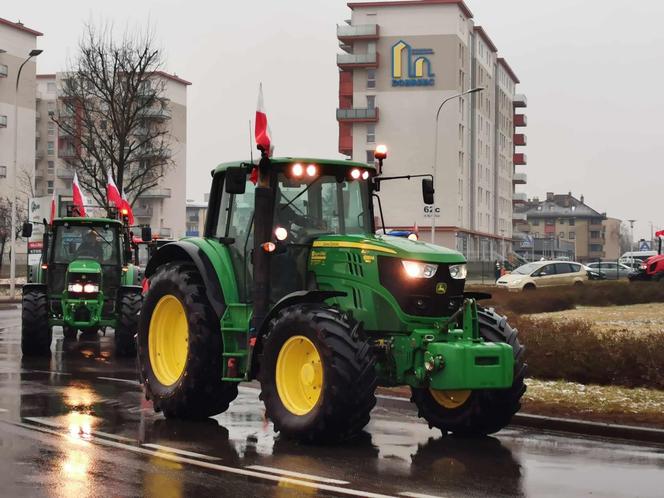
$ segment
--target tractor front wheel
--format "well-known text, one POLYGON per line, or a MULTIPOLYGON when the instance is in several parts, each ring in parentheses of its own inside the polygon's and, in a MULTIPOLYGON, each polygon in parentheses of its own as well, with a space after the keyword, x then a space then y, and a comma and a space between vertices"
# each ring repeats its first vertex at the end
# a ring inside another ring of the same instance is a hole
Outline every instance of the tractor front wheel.
POLYGON ((142 303, 142 296, 140 291, 119 291, 122 292, 118 301, 118 324, 115 330, 114 338, 115 346, 115 352, 117 356, 128 357, 136 355, 136 346, 135 335, 137 332, 139 315, 142 303))
POLYGON ((488 342, 501 342, 509 344, 513 348, 514 362, 514 375, 512 387, 506 389, 484 390, 442 391, 426 388, 412 388, 412 400, 418 408, 418 415, 426 420, 430 427, 438 427, 444 434, 449 433, 466 436, 477 436, 495 433, 505 427, 520 407, 520 400, 526 389, 524 382, 526 367, 524 360, 524 347, 519 343, 516 330, 510 327, 505 318, 490 310, 478 308, 479 328, 481 336, 488 342))
POLYGON ((238 393, 237 383, 222 381, 222 356, 223 350, 219 319, 215 314, 208 300, 203 280, 194 266, 184 263, 162 265, 154 274, 139 317, 138 340, 138 360, 147 399, 152 399, 155 411, 162 411, 166 417, 193 420, 200 420, 226 411, 238 393))
POLYGON ((48 304, 46 292, 42 289, 37 288, 24 291, 22 302, 22 332, 21 345, 23 356, 46 356, 50 355, 50 347, 52 339, 52 329, 49 324, 48 315, 48 304))
POLYGON ((287 307, 272 320, 264 345, 260 368, 261 398, 265 404, 267 416, 273 421, 275 431, 279 431, 286 436, 309 442, 330 442, 348 439, 358 434, 369 421, 370 413, 376 402, 374 391, 377 383, 373 355, 366 339, 358 326, 353 327, 342 313, 335 309, 319 304, 304 304, 287 307))

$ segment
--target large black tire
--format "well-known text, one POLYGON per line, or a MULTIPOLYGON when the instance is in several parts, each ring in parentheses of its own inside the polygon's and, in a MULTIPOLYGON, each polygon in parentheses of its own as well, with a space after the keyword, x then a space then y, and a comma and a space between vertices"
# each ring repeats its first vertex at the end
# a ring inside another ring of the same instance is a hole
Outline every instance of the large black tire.
POLYGON ((429 427, 438 427, 444 434, 449 433, 465 436, 481 436, 497 432, 509 424, 512 417, 520 408, 520 400, 526 389, 524 381, 527 367, 524 361, 525 348, 519 343, 516 329, 511 328, 506 319, 493 311, 478 307, 478 313, 480 334, 486 341, 507 343, 512 347, 514 356, 514 378, 512 386, 508 389, 482 390, 473 391, 468 399, 461 406, 454 408, 446 408, 437 402, 427 388, 421 389, 412 388, 412 400, 418 408, 418 415, 429 423, 429 427))
POLYGON ((121 291, 118 301, 117 312, 118 310, 118 322, 114 333, 115 355, 122 357, 136 356, 136 342, 135 337, 137 333, 139 316, 142 304, 142 296, 140 291, 121 291))
POLYGON ((223 349, 219 318, 215 314, 207 298, 203 280, 194 266, 184 263, 172 263, 160 267, 151 279, 150 289, 145 297, 139 318, 138 339, 138 361, 147 399, 152 400, 155 411, 162 411, 167 418, 176 418, 188 420, 200 420, 226 411, 238 393, 237 383, 222 381, 222 357, 223 349), (172 385, 164 385, 158 380, 150 360, 149 347, 150 326, 157 303, 164 297, 169 295, 175 297, 184 308, 187 324, 187 354, 183 372, 172 385))
POLYGON ((22 300, 22 332, 21 345, 23 356, 49 356, 51 352, 50 347, 52 339, 52 329, 48 322, 49 317, 48 312, 48 304, 46 292, 42 289, 31 289, 24 292, 22 300))
POLYGON ((63 333, 64 339, 69 340, 73 340, 77 339, 78 329, 68 326, 64 325, 66 326, 63 326, 63 333))
POLYGON ((279 431, 285 436, 308 442, 335 442, 349 439, 359 434, 369 421, 371 411, 376 403, 375 390, 377 383, 374 358, 369 344, 358 326, 352 326, 349 319, 339 311, 322 304, 303 304, 286 307, 271 321, 264 345, 260 366, 261 398, 265 404, 267 416, 273 421, 275 431, 279 431), (297 414, 286 407, 279 394, 277 376, 277 360, 284 344, 294 336, 303 336, 311 342, 319 355, 322 375, 320 393, 313 407, 301 414, 297 414))

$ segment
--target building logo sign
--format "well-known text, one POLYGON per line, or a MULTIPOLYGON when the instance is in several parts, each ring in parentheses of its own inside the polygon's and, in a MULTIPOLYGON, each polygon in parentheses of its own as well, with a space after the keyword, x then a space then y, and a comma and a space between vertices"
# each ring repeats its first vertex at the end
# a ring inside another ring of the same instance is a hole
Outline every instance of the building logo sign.
POLYGON ((401 39, 392 46, 392 86, 433 86, 435 83, 435 76, 432 72, 431 67, 431 62, 428 56, 434 53, 432 49, 415 49, 401 39))

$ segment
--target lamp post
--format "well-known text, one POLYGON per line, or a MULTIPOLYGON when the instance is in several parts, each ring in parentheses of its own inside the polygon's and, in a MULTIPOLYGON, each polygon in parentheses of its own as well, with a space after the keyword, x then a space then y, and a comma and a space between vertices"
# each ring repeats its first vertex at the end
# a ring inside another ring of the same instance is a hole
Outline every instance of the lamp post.
MULTIPOLYGON (((439 119, 440 113, 445 103, 452 100, 459 98, 466 95, 482 91, 484 87, 477 87, 447 98, 442 101, 437 110, 435 121, 434 153, 433 167, 434 187, 435 189, 435 185, 438 151, 438 141, 439 119)), ((434 243, 435 239, 436 213, 436 207, 435 202, 431 206, 432 223, 431 226, 431 243, 434 243)))
POLYGON ((634 251, 634 223, 638 220, 632 219, 628 220, 627 220, 630 225, 630 251, 634 251))
POLYGON ((28 56, 23 62, 18 69, 15 88, 14 111, 14 118, 13 122, 14 130, 14 140, 13 181, 11 211, 11 238, 10 249, 11 253, 10 268, 10 289, 9 294, 11 298, 15 298, 16 270, 16 219, 17 199, 16 190, 17 192, 18 158, 18 94, 21 72, 26 63, 32 58, 37 56, 43 52, 39 49, 34 49, 30 51, 28 56))

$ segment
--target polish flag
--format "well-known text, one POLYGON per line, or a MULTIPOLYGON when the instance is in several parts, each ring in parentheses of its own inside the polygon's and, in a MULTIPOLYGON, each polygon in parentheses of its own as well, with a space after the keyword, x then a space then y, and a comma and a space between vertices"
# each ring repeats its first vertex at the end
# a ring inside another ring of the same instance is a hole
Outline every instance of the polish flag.
POLYGON ((122 209, 123 205, 123 199, 113 179, 112 174, 110 168, 107 173, 107 187, 106 189, 107 193, 107 197, 109 204, 112 203, 119 209, 122 209))
POLYGON ((662 231, 657 231, 655 234, 656 237, 664 237, 664 230, 660 230, 662 231))
POLYGON ((120 208, 123 216, 128 216, 128 221, 130 225, 134 225, 134 218, 133 211, 131 205, 128 201, 123 190, 121 198, 121 202, 122 204, 120 208))
POLYGON ((52 196, 50 210, 50 224, 52 225, 54 220, 56 216, 56 196, 55 191, 54 189, 52 196))
POLYGON ((75 206, 78 217, 85 217, 86 215, 84 204, 85 203, 82 191, 78 179, 77 174, 78 173, 74 172, 74 177, 72 185, 73 205, 75 206))
POLYGON ((255 138, 258 149, 265 152, 270 157, 272 153, 271 146, 271 131, 268 123, 263 101, 262 82, 259 87, 259 91, 256 114, 255 121, 255 138))

